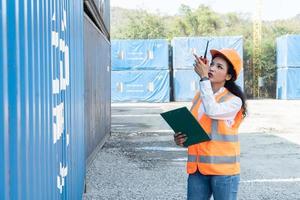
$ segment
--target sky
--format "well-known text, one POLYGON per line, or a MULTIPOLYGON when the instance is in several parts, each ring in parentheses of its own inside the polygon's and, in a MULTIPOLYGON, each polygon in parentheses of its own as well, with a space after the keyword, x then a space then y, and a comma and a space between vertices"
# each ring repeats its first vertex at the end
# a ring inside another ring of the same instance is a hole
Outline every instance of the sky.
MULTIPOLYGON (((253 14, 256 8, 255 4, 258 0, 110 0, 111 7, 118 7, 134 9, 144 9, 155 13, 159 12, 163 14, 173 15, 177 13, 180 5, 183 4, 190 6, 192 8, 197 8, 201 4, 207 5, 211 7, 214 11, 221 13, 235 12, 242 13, 248 13, 253 14)), ((263 20, 267 20, 286 19, 292 17, 300 13, 300 0, 261 0, 262 4, 261 5, 262 13, 261 17, 263 20)))

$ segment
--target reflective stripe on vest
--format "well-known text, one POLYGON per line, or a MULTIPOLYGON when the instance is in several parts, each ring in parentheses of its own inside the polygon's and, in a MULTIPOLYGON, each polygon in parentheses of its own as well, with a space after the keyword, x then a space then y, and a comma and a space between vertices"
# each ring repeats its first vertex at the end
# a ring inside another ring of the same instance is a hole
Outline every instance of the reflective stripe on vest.
POLYGON ((197 162, 197 156, 195 155, 188 155, 188 159, 187 162, 197 162))
POLYGON ((188 155, 188 162, 197 162, 197 160, 201 163, 221 164, 225 164, 230 163, 228 164, 240 162, 240 156, 204 156, 188 155))
POLYGON ((212 141, 216 141, 231 142, 238 142, 239 140, 239 139, 238 135, 230 135, 222 134, 218 133, 218 120, 212 120, 212 128, 210 137, 212 141))
POLYGON ((200 98, 200 93, 197 98, 197 100, 196 98, 191 108, 190 109, 191 112, 197 104, 200 98))
POLYGON ((229 164, 236 163, 240 161, 239 156, 200 156, 200 163, 204 163, 219 164, 227 164, 227 163, 229 164))

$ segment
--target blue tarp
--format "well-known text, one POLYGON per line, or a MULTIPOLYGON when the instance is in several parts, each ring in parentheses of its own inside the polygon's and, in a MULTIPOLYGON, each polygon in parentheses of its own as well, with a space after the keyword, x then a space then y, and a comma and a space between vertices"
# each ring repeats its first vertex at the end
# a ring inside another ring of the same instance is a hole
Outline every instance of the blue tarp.
MULTIPOLYGON (((225 37, 176 37, 172 40, 173 52, 173 69, 186 69, 193 70, 194 57, 192 53, 196 53, 199 56, 204 55, 206 44, 209 39, 209 43, 207 57, 211 61, 211 56, 209 52, 210 49, 233 48, 237 50, 243 60, 243 40, 242 36, 227 36, 225 37)), ((243 90, 244 86, 244 79, 243 70, 242 70, 236 82, 243 90)))
POLYGON ((169 69, 168 41, 164 39, 154 39, 150 40, 111 40, 111 48, 112 70, 152 70, 165 69, 169 69))
POLYGON ((279 68, 284 67, 282 68, 289 67, 300 67, 300 35, 287 35, 277 38, 277 67, 279 68))
MULTIPOLYGON (((205 50, 206 44, 209 39, 210 42, 207 50, 214 49, 229 48, 233 48, 237 50, 243 59, 243 40, 242 36, 227 36, 225 37, 176 37, 172 40, 173 52, 173 69, 193 69, 194 58, 193 53, 195 53, 199 56, 203 56, 205 50)), ((208 59, 211 59, 211 55, 210 55, 209 50, 207 54, 208 59)))
POLYGON ((169 70, 139 70, 135 71, 111 71, 111 97, 113 102, 139 102, 137 101, 146 102, 169 102, 170 98, 170 84, 169 70))
MULTIPOLYGON (((188 101, 192 100, 195 94, 199 89, 199 77, 194 70, 176 69, 173 72, 174 92, 174 100, 177 101, 188 101)), ((236 83, 243 89, 241 86, 244 84, 237 81, 236 83)), ((243 78, 242 78, 238 80, 243 80, 243 78)), ((240 74, 243 75, 243 73, 240 74)))
POLYGON ((199 89, 199 76, 193 71, 195 70, 186 70, 182 69, 176 70, 176 68, 173 72, 174 93, 174 100, 177 101, 191 101, 193 98, 195 94, 199 89))
POLYGON ((277 94, 276 92, 277 99, 300 99, 300 67, 298 68, 278 68, 277 71, 277 94))

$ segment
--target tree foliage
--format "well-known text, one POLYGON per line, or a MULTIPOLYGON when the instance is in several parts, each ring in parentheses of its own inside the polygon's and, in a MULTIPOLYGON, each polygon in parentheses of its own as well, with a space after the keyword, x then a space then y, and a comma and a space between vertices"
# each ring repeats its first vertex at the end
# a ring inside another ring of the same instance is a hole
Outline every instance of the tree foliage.
POLYGON ((156 15, 148 13, 145 11, 134 11, 136 12, 132 12, 128 13, 128 21, 129 21, 126 25, 122 25, 116 32, 118 38, 123 39, 145 39, 164 38, 167 36, 164 24, 160 17, 156 15))

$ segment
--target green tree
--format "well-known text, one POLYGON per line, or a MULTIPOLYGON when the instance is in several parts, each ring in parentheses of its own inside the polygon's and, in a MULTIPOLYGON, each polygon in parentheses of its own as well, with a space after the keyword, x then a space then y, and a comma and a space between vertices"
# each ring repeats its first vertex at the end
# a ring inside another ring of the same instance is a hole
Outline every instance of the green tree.
POLYGON ((130 39, 149 39, 160 38, 164 38, 167 36, 164 24, 162 21, 160 16, 157 16, 153 14, 150 14, 145 11, 135 11, 137 12, 130 13, 128 17, 128 24, 125 26, 120 27, 119 32, 123 34, 118 34, 118 38, 125 39, 125 38, 130 39))
POLYGON ((174 31, 177 36, 194 36, 215 35, 217 32, 221 27, 221 20, 219 16, 207 6, 201 5, 194 11, 188 6, 182 4, 179 10, 180 16, 181 17, 177 17, 174 31))

